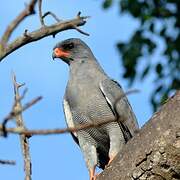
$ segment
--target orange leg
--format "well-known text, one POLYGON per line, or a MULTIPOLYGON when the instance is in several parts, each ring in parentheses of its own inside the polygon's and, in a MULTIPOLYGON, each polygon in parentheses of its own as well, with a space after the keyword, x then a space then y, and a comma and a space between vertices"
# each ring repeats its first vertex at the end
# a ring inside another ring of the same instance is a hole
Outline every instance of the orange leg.
POLYGON ((96 180, 96 179, 99 174, 95 174, 95 168, 92 168, 92 170, 91 168, 89 172, 90 176, 90 180, 96 180))
POLYGON ((111 154, 110 159, 107 165, 105 166, 109 166, 110 164, 114 159, 116 155, 112 155, 111 154))
POLYGON ((89 172, 90 176, 90 180, 96 180, 94 179, 95 173, 95 168, 92 168, 92 170, 91 168, 89 172))

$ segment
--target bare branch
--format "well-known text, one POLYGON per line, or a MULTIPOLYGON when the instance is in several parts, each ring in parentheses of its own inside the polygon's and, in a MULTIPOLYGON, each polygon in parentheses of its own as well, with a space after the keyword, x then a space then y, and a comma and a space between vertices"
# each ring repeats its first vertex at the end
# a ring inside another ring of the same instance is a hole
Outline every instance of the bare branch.
POLYGON ((44 21, 42 14, 42 0, 38 0, 38 4, 39 14, 39 18, 42 26, 45 26, 44 21))
POLYGON ((53 13, 49 11, 43 14, 45 15, 42 16, 43 20, 46 16, 50 15, 58 22, 62 21, 53 13))
MULTIPOLYGON (((100 126, 111 122, 118 121, 115 119, 109 119, 111 120, 101 121, 103 122, 91 123, 85 124, 74 127, 76 128, 71 128, 57 129, 59 128, 55 129, 51 129, 39 130, 28 130, 20 127, 14 128, 6 128, 6 132, 16 134, 23 134, 27 136, 38 135, 43 135, 60 134, 74 132, 86 129, 99 127, 100 126)), ((3 129, 1 124, 0 127, 0 131, 4 130, 3 129)))
POLYGON ((0 61, 1 61, 8 55, 17 49, 29 43, 39 40, 43 38, 51 35, 55 36, 58 33, 67 30, 72 29, 76 29, 76 30, 78 29, 74 27, 76 27, 84 25, 86 22, 87 16, 83 17, 77 17, 71 20, 66 21, 62 21, 57 23, 50 26, 44 26, 41 28, 30 33, 27 33, 27 30, 26 32, 26 36, 21 36, 16 39, 6 47, 2 50, 0 52, 0 61))
MULTIPOLYGON (((38 102, 42 99, 42 96, 39 96, 35 98, 34 99, 27 103, 22 107, 21 112, 25 111, 26 110, 38 102)), ((18 113, 20 113, 19 111, 18 113)))
POLYGON ((0 158, 0 164, 5 165, 15 165, 17 163, 15 161, 11 160, 1 160, 0 158))
POLYGON ((4 46, 6 46, 7 43, 11 35, 14 30, 26 17, 35 13, 34 9, 35 3, 36 5, 37 0, 31 0, 28 5, 26 5, 25 9, 11 22, 5 31, 3 35, 1 40, 1 44, 4 46))
MULTIPOLYGON (((23 108, 21 104, 21 100, 22 98, 19 94, 19 88, 23 86, 23 84, 18 84, 16 81, 16 77, 14 73, 13 75, 13 81, 15 97, 15 104, 13 109, 14 113, 14 117, 16 120, 17 127, 19 127, 25 129, 25 126, 22 114, 22 108, 23 108)), ((31 180, 31 162, 29 150, 29 140, 27 136, 23 134, 21 134, 20 137, 20 139, 22 151, 24 162, 25 180, 31 180)))
MULTIPOLYGON (((28 130, 20 127, 16 128, 6 128, 6 132, 10 133, 19 134, 23 134, 27 136, 38 135, 43 135, 60 134, 74 132, 86 129, 92 128, 96 128, 105 124, 112 122, 118 121, 117 118, 115 119, 104 120, 100 122, 84 124, 77 126, 74 128, 55 129, 37 130, 28 130)), ((139 90, 129 90, 117 99, 116 102, 117 103, 125 96, 130 94, 139 92, 139 90)), ((0 132, 3 132, 3 127, 4 126, 0 125, 0 132)))
MULTIPOLYGON (((6 125, 8 121, 14 118, 18 115, 32 106, 38 102, 42 99, 42 96, 39 96, 33 99, 29 102, 24 105, 20 110, 15 112, 14 109, 14 105, 15 107, 17 102, 16 100, 11 111, 3 120, 2 124, 3 134, 5 137, 7 136, 6 125)), ((18 101, 22 100, 24 98, 25 94, 27 91, 27 89, 25 89, 22 95, 23 96, 18 97, 20 98, 18 101)))
POLYGON ((79 28, 77 26, 73 25, 74 30, 75 29, 82 34, 86 35, 87 36, 91 35, 90 34, 83 31, 79 28))

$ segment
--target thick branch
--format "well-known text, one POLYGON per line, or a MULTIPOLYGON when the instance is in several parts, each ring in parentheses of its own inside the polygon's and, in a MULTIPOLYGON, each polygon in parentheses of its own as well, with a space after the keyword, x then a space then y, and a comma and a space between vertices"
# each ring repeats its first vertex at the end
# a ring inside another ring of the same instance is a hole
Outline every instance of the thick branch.
POLYGON ((66 21, 62 21, 50 26, 44 26, 37 30, 30 33, 25 33, 20 37, 19 37, 16 39, 1 51, 0 52, 0 61, 1 61, 8 55, 17 49, 25 45, 26 44, 39 40, 43 38, 51 35, 55 36, 57 33, 70 29, 76 29, 75 27, 81 26, 85 24, 88 17, 81 17, 77 16, 77 17, 71 20, 66 21))
POLYGON ((98 176, 97 180, 154 180, 172 180, 180 179, 180 91, 178 91, 174 97, 170 98, 168 102, 163 106, 159 112, 155 113, 151 119, 144 125, 137 135, 130 140, 124 147, 111 164, 98 176))

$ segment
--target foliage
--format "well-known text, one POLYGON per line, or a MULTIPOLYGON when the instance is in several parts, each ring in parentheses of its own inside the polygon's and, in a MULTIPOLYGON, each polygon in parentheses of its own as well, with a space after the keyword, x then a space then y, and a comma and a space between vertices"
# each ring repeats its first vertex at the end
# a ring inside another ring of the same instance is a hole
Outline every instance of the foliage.
MULTIPOLYGON (((163 103, 172 92, 177 89, 180 89, 180 11, 178 11, 180 8, 180 4, 178 0, 147 0, 149 1, 141 0, 120 0, 119 5, 120 13, 129 13, 133 17, 140 21, 140 27, 136 30, 128 42, 119 42, 117 45, 118 51, 120 52, 124 71, 123 77, 128 79, 130 86, 137 79, 144 80, 148 76, 154 72, 154 87, 153 91, 151 95, 151 101, 154 112, 159 105, 163 103), (138 67, 143 64, 145 64, 143 68, 138 67), (159 46, 163 46, 163 48, 159 48, 159 46), (157 56, 157 52, 159 52, 158 58, 157 56)), ((111 7, 113 3, 113 0, 105 0, 103 4, 103 8, 107 9, 111 7)))

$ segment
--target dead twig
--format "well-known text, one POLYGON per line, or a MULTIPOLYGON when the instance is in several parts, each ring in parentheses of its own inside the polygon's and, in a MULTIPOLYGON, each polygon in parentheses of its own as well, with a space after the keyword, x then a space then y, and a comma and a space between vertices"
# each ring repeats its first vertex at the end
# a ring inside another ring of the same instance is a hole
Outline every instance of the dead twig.
MULTIPOLYGON (((17 83, 15 74, 13 73, 12 77, 13 81, 14 88, 15 104, 13 109, 14 113, 14 117, 16 121, 17 127, 19 127, 25 129, 26 129, 23 118, 22 113, 22 108, 23 108, 21 104, 21 100, 22 98, 19 94, 19 88, 23 86, 22 85, 17 83)), ((25 180, 31 180, 31 161, 29 149, 29 141, 28 137, 24 134, 20 134, 20 138, 22 153, 24 161, 24 162, 25 180)))
MULTIPOLYGON (((112 122, 116 121, 118 120, 112 119, 114 120, 110 119, 112 120, 108 120, 96 123, 92 123, 80 125, 74 128, 70 128, 58 129, 59 128, 55 129, 51 129, 39 130, 30 130, 24 129, 20 127, 14 128, 6 128, 6 132, 9 133, 18 134, 22 134, 27 136, 38 135, 43 135, 60 134, 74 132, 75 132, 86 129, 92 128, 96 128, 102 125, 112 122)), ((2 125, 0 125, 0 131, 2 131, 2 125)))
POLYGON ((58 22, 60 22, 60 19, 53 13, 49 11, 45 13, 44 14, 43 16, 42 13, 43 15, 42 10, 42 0, 38 0, 38 4, 39 14, 39 18, 42 26, 45 26, 44 19, 46 16, 50 15, 58 22))
POLYGON ((1 160, 0 158, 0 164, 5 165, 15 165, 17 163, 15 161, 11 160, 1 160))
POLYGON ((78 31, 78 32, 87 36, 91 35, 90 34, 86 32, 85 32, 79 28, 75 25, 72 25, 72 27, 78 31))
MULTIPOLYGON (((39 97, 35 98, 29 102, 24 105, 20 110, 15 112, 14 109, 14 105, 15 107, 17 102, 15 100, 15 104, 14 104, 12 109, 10 113, 4 118, 2 123, 3 135, 6 137, 7 136, 6 125, 9 120, 13 119, 18 115, 24 111, 31 107, 42 99, 42 96, 37 96, 39 97)), ((18 101, 22 99, 24 96, 23 94, 18 101)))
POLYGON ((62 21, 53 13, 49 11, 43 14, 45 15, 42 16, 43 20, 46 16, 50 15, 58 22, 62 21))
POLYGON ((45 26, 44 20, 42 14, 42 0, 38 0, 38 3, 39 15, 40 22, 42 26, 45 26))

